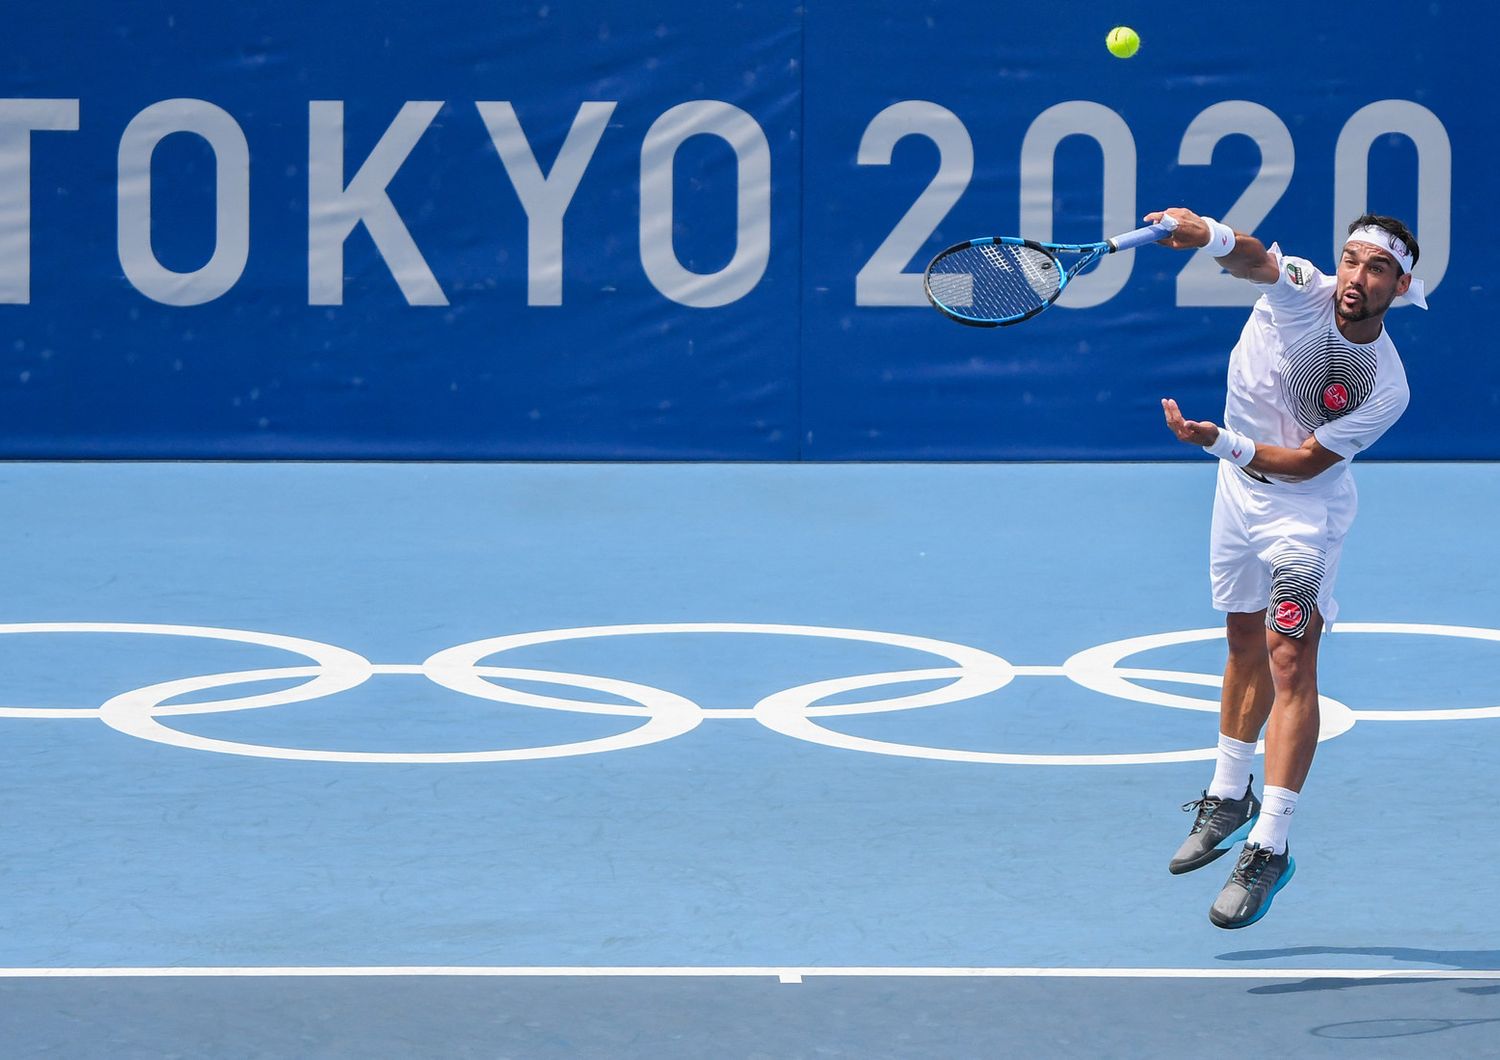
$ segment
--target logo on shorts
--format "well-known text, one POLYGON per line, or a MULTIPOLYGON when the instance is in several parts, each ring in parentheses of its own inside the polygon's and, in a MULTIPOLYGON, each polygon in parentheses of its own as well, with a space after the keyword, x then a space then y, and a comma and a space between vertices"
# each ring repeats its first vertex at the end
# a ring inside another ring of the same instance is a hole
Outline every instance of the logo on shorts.
POLYGON ((1323 406, 1331 411, 1339 412, 1345 409, 1349 402, 1349 393, 1347 387, 1341 383, 1332 383, 1323 390, 1321 399, 1323 406))
POLYGON ((1303 608, 1294 601, 1284 601, 1277 605, 1274 618, 1274 622, 1277 629, 1285 631, 1295 630, 1300 626, 1303 620, 1303 608))

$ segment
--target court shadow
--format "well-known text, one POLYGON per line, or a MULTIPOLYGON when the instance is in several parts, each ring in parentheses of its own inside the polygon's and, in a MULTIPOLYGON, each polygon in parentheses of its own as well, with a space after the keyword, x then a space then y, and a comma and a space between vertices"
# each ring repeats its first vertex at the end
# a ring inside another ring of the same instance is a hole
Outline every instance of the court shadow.
MULTIPOLYGON (((1224 961, 1256 961, 1326 955, 1354 955, 1449 967, 1458 971, 1479 971, 1496 970, 1500 981, 1500 950, 1439 950, 1408 947, 1358 947, 1304 946, 1275 949, 1233 951, 1218 955, 1217 959, 1224 961)), ((1386 978, 1323 978, 1292 983, 1274 983, 1250 988, 1249 993, 1272 994, 1351 989, 1358 987, 1405 985, 1421 982, 1433 982, 1433 978, 1403 978, 1398 975, 1386 978)), ((1500 994, 1500 985, 1459 987, 1460 992, 1476 995, 1500 994)), ((1428 1033, 1428 1031, 1414 1031, 1409 1033, 1428 1033)))
POLYGON ((1327 1024, 1311 1029, 1309 1033, 1319 1038, 1342 1040, 1361 1040, 1410 1037, 1482 1025, 1500 1023, 1500 1019, 1430 1019, 1414 1018, 1352 1021, 1327 1024))

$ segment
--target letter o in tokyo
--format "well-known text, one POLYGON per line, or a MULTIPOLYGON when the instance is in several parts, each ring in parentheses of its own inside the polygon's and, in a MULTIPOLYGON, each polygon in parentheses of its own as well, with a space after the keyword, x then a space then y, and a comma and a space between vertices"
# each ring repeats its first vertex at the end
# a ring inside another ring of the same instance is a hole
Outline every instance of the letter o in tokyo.
POLYGON ((757 285, 769 261, 770 243, 771 158, 769 144, 759 124, 747 112, 724 101, 700 100, 680 104, 663 113, 651 126, 644 139, 641 152, 640 252, 643 268, 653 285, 667 298, 689 307, 710 308, 729 304, 750 292, 757 285), (737 192, 737 232, 735 253, 727 265, 716 273, 702 274, 686 269, 676 255, 672 241, 674 202, 673 162, 678 149, 690 136, 711 135, 725 140, 735 152, 738 173, 737 192))
POLYGON ((242 130, 233 117, 215 104, 195 99, 175 99, 158 102, 139 112, 124 130, 118 151, 118 254, 126 278, 144 295, 166 305, 185 306, 202 304, 225 294, 238 280, 247 262, 249 247, 249 148, 242 130), (158 144, 168 136, 182 131, 202 137, 214 152, 216 176, 214 251, 209 260, 197 270, 180 273, 162 266, 151 244, 151 159, 158 144))

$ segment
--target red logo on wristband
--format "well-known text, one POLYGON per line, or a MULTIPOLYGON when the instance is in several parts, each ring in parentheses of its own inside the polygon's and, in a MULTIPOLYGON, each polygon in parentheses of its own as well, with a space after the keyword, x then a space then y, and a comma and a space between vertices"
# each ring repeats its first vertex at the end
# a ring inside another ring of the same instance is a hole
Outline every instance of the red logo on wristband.
POLYGON ((1347 388, 1342 383, 1333 383, 1326 387, 1322 394, 1322 403, 1324 407, 1332 411, 1342 411, 1348 405, 1349 397, 1347 388))

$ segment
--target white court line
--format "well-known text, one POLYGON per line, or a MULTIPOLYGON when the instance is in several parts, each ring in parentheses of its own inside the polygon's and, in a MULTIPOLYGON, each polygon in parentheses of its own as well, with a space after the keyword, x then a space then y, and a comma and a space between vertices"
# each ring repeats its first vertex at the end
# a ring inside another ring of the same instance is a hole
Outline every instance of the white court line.
POLYGON ((1340 980, 1416 979, 1429 980, 1500 980, 1500 970, 1378 968, 1071 968, 1049 967, 892 967, 757 966, 733 967, 675 966, 418 966, 238 967, 144 967, 0 968, 0 979, 81 978, 344 977, 692 977, 770 977, 791 984, 810 977, 1182 979, 1307 979, 1340 980))
POLYGON ((102 712, 97 708, 38 708, 16 707, 0 707, 0 718, 48 718, 52 719, 71 718, 100 718, 102 712))

